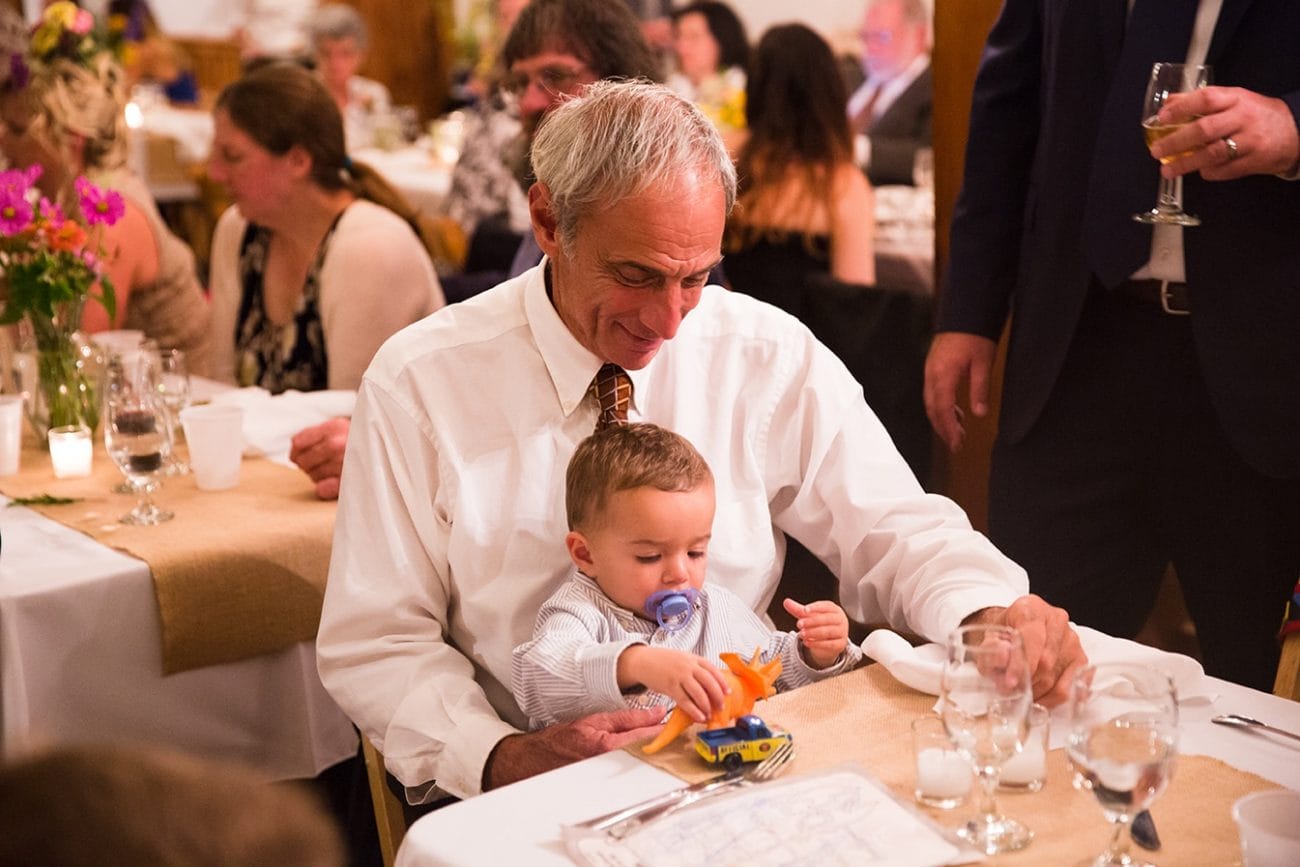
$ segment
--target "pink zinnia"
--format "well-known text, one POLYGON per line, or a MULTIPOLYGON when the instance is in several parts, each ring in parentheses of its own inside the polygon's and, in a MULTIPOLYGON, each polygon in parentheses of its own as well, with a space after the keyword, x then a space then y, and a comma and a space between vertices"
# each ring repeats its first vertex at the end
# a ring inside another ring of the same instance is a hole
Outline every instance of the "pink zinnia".
POLYGON ((11 236, 18 234, 29 228, 33 217, 32 205, 25 199, 21 190, 11 186, 6 182, 0 182, 0 234, 11 236))
POLYGON ((88 225, 112 225, 125 214, 125 205, 122 196, 115 191, 101 189, 82 177, 78 177, 74 184, 79 197, 80 207, 88 225))

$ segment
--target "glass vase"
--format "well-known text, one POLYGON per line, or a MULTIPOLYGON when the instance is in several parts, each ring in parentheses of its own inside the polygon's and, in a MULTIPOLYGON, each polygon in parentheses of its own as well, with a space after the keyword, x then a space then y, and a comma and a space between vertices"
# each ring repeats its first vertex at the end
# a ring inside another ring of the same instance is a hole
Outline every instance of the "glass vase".
POLYGON ((49 428, 83 424, 94 433, 97 429, 100 415, 99 380, 102 374, 102 360, 97 350, 79 330, 84 298, 58 305, 53 317, 30 311, 24 322, 23 351, 16 354, 15 367, 26 402, 29 420, 39 440, 44 442, 49 428))

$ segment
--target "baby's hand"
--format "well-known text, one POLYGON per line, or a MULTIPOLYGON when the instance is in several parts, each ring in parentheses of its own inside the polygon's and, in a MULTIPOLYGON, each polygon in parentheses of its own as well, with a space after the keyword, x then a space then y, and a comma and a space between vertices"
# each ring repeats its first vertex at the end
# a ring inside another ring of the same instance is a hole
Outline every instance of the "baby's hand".
POLYGON ((833 602, 822 600, 805 605, 787 597, 783 602, 784 609, 797 619, 796 625, 799 638, 808 658, 816 669, 828 668, 837 661, 846 648, 848 639, 848 619, 843 609, 833 602))
POLYGON ((696 722, 704 723, 714 710, 720 710, 724 705, 726 696, 730 691, 722 671, 701 657, 687 652, 638 644, 629 647, 620 654, 617 665, 619 685, 625 688, 635 682, 672 698, 680 710, 696 722))

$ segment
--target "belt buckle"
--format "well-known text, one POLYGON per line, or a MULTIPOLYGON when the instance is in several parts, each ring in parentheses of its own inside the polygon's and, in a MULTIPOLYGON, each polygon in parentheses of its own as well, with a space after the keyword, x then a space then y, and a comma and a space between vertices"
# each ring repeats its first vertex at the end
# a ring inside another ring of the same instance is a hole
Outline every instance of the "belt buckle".
POLYGON ((1185 316, 1190 315, 1190 310, 1185 308, 1176 308, 1170 306, 1171 297, 1168 290, 1168 287, 1171 281, 1165 280, 1160 280, 1160 304, 1163 311, 1169 315, 1185 316))

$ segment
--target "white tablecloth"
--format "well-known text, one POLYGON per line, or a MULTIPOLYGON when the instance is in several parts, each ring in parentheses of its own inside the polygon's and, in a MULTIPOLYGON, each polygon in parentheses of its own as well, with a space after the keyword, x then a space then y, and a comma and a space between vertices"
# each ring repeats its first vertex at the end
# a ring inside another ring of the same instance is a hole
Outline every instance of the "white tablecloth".
MULTIPOLYGON (((680 780, 622 750, 616 750, 435 811, 416 822, 409 830, 397 855, 397 867, 462 867, 516 864, 540 867, 571 865, 560 836, 560 825, 590 818, 682 786, 680 780)), ((1272 739, 1211 724, 1208 719, 1217 714, 1239 712, 1300 733, 1300 704, 1213 678, 1205 678, 1198 693, 1217 696, 1213 702, 1195 701, 1181 707, 1180 752, 1191 755, 1208 755, 1292 789, 1300 789, 1300 751, 1280 739, 1272 739)))
MULTIPOLYGON (((206 757, 243 762, 275 779, 308 778, 356 753, 357 741, 352 724, 323 689, 316 671, 314 645, 308 641, 276 654, 162 676, 159 612, 148 566, 23 507, 7 507, 8 498, 0 496, 0 754, 11 756, 40 745, 100 742, 140 742, 171 746, 206 757)), ((195 395, 207 396, 223 387, 198 379, 195 395)))

